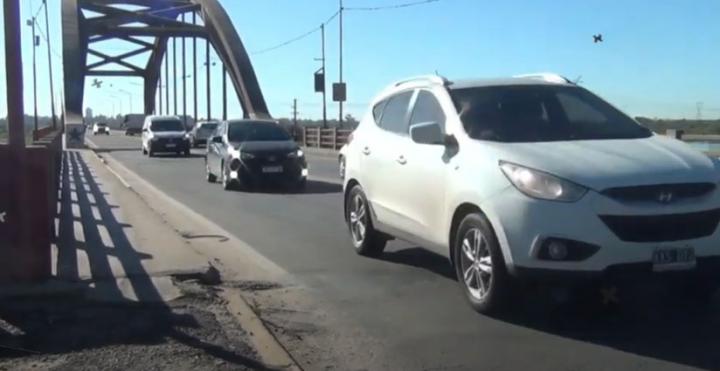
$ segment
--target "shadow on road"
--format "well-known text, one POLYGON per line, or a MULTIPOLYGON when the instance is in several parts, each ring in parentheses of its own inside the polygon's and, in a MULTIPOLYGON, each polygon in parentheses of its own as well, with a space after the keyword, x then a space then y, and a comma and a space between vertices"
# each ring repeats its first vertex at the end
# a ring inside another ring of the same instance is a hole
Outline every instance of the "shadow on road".
POLYGON ((65 152, 63 161, 60 204, 58 213, 57 258, 57 279, 74 282, 88 287, 70 296, 24 298, 0 301, 0 370, 10 361, 10 368, 27 368, 27 364, 20 363, 23 357, 61 357, 60 362, 71 369, 118 367, 123 364, 141 369, 163 369, 175 364, 180 368, 190 367, 188 363, 203 359, 210 364, 230 364, 230 369, 266 369, 263 365, 248 356, 255 353, 241 336, 228 336, 216 317, 212 291, 203 299, 210 303, 205 306, 196 305, 200 301, 197 297, 180 299, 179 303, 165 303, 159 290, 141 262, 154 257, 136 250, 126 234, 129 226, 118 221, 93 172, 78 152, 65 152), (112 258, 119 261, 130 287, 121 286, 110 262, 112 258), (79 262, 87 260, 92 278, 85 280, 79 262), (133 292, 138 301, 128 299, 126 293, 133 292), (86 299, 89 297, 102 298, 102 302, 86 299))
POLYGON ((342 193, 342 185, 339 184, 315 180, 307 180, 306 188, 301 191, 294 191, 288 186, 277 184, 272 184, 258 185, 244 189, 241 192, 269 194, 323 194, 342 193))
POLYGON ((451 280, 456 280, 456 276, 450 263, 447 258, 443 256, 419 247, 415 247, 394 251, 386 251, 377 259, 398 264, 406 265, 423 269, 431 272, 451 280))
POLYGON ((720 368, 720 323, 717 300, 713 305, 695 304, 685 299, 677 292, 666 291, 662 293, 644 291, 640 288, 635 288, 628 292, 619 296, 619 303, 609 304, 603 302, 599 293, 591 297, 582 295, 562 304, 543 306, 541 302, 547 298, 525 303, 516 307, 521 309, 498 318, 503 321, 559 336, 615 349, 625 352, 699 368, 716 370, 720 368))
MULTIPOLYGON (((589 285, 572 292, 566 297, 555 295, 559 292, 547 287, 524 288, 509 310, 495 317, 496 320, 557 336, 602 346, 637 355, 703 369, 720 370, 720 292, 715 295, 713 303, 694 302, 672 287, 653 286, 636 283, 603 294, 600 285, 589 285)), ((393 252, 389 251, 380 256, 379 260, 421 268, 456 282, 455 274, 446 257, 418 247, 414 247, 393 252)))
POLYGON ((93 150, 97 153, 102 153, 121 152, 136 152, 134 151, 140 152, 140 148, 117 147, 119 148, 100 148, 93 150))

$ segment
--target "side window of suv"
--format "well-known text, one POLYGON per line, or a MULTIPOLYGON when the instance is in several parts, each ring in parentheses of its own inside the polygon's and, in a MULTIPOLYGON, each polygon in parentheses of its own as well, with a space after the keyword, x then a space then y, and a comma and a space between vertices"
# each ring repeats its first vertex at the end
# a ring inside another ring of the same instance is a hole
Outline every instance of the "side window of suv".
POLYGON ((410 126, 422 123, 434 122, 439 124, 444 132, 446 117, 440 104, 433 94, 429 91, 421 90, 419 93, 415 104, 410 122, 410 126))
POLYGON ((381 120, 385 106, 387 105, 388 100, 386 99, 376 104, 373 108, 373 116, 375 123, 379 124, 381 120))
POLYGON ((380 126, 384 129, 397 134, 404 135, 408 135, 408 128, 407 115, 410 101, 413 95, 414 91, 407 91, 390 98, 386 105, 381 118, 380 126))

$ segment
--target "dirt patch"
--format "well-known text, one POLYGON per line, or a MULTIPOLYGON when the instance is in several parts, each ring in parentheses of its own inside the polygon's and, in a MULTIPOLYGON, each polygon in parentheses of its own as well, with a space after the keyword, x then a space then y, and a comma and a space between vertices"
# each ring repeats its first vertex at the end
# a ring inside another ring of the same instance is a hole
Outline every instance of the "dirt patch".
POLYGON ((222 300, 215 295, 214 290, 194 283, 183 284, 183 291, 187 293, 183 298, 166 304, 118 303, 98 303, 76 298, 63 299, 55 298, 14 300, 0 305, 0 370, 22 369, 79 370, 235 370, 264 369, 244 332, 227 311, 222 300))

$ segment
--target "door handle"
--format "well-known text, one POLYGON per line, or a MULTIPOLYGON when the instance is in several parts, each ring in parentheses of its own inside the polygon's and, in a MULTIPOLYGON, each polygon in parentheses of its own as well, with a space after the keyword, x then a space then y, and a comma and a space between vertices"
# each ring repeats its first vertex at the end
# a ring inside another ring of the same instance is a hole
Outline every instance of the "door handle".
POLYGON ((408 162, 407 161, 406 158, 402 155, 400 155, 396 160, 399 164, 404 165, 408 162))
POLYGON ((369 147, 364 147, 362 151, 363 154, 365 155, 369 155, 371 152, 369 147))

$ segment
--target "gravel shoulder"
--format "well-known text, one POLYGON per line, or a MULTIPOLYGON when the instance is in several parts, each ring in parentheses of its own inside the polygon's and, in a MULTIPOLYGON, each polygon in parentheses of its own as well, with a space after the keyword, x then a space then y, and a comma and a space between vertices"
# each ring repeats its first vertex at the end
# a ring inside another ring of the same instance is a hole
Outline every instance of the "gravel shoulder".
POLYGON ((27 298, 0 303, 0 370, 32 369, 65 370, 244 370, 266 369, 249 343, 247 334, 226 308, 225 303, 217 294, 217 288, 190 282, 176 282, 183 294, 182 298, 166 303, 106 303, 89 301, 80 297, 59 297, 27 298))

